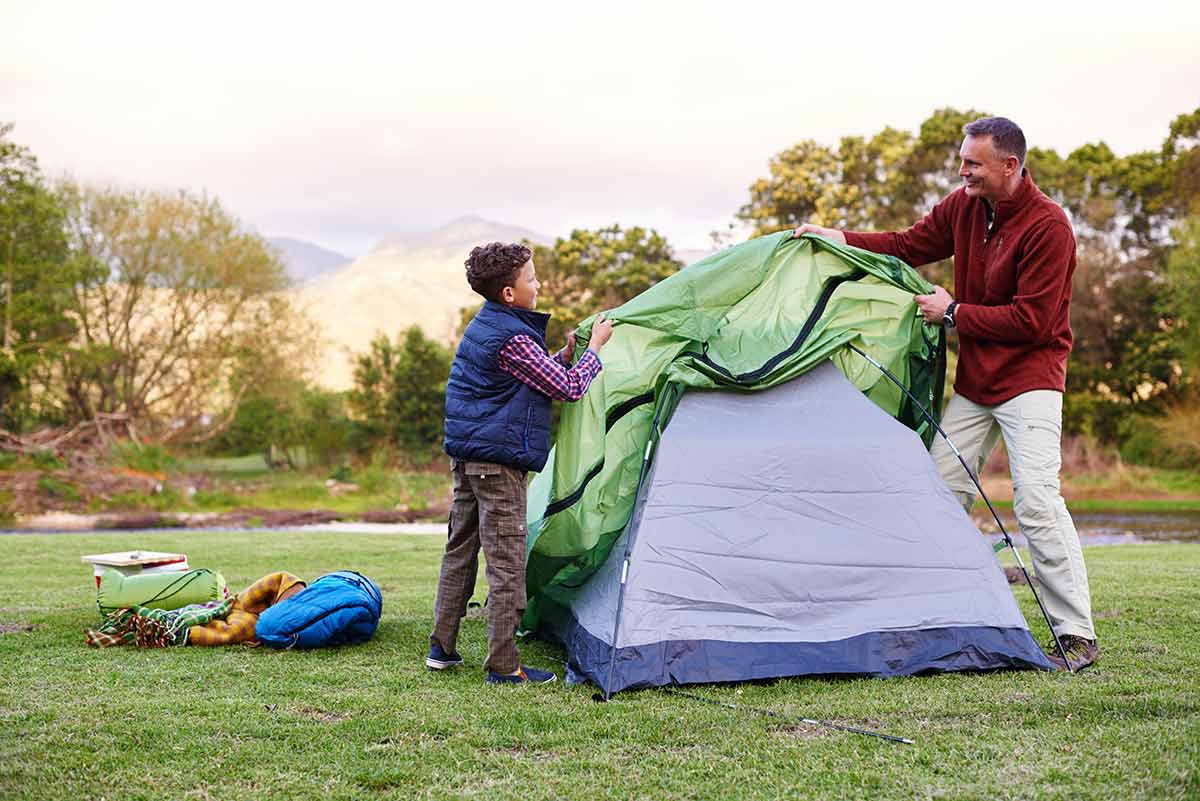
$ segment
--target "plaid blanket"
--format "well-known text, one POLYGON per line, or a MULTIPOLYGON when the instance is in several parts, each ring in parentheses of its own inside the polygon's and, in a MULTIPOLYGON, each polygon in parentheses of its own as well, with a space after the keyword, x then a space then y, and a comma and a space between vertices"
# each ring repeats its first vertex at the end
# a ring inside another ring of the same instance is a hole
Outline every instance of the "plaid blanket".
POLYGON ((305 587, 306 583, 286 572, 277 572, 259 579, 235 598, 192 605, 169 611, 136 606, 117 610, 106 616, 98 628, 85 630, 86 643, 97 648, 131 644, 146 647, 165 647, 185 645, 214 646, 241 643, 257 644, 255 630, 258 617, 265 609, 305 587))
POLYGON ((88 645, 96 647, 108 647, 130 644, 146 647, 166 647, 187 645, 190 628, 228 615, 235 599, 228 599, 224 601, 190 605, 174 610, 163 610, 137 606, 117 610, 107 615, 98 629, 85 629, 85 639, 88 645))

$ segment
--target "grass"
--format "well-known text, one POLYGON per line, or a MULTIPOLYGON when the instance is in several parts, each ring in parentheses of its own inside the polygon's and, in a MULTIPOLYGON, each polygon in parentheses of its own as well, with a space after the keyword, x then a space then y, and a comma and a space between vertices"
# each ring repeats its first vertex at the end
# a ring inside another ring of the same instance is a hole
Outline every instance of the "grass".
MULTIPOLYGON (((1200 512, 1200 499, 1180 498, 1071 498, 1069 492, 1065 494, 1070 511, 1078 513, 1083 512, 1097 513, 1106 512, 1114 513, 1129 512, 1161 513, 1182 512, 1200 512)), ((1013 510, 1013 501, 1011 497, 998 498, 988 495, 996 509, 1013 510)), ((978 499, 971 510, 978 515, 987 514, 987 507, 982 499, 978 499)))
MULTIPOLYGON (((605 706, 591 702, 592 687, 485 687, 479 668, 487 643, 484 619, 465 620, 460 645, 469 667, 439 675, 422 667, 441 546, 440 537, 265 533, 198 536, 182 532, 150 535, 25 535, 0 537, 0 632, 0 719, 0 796, 6 799, 319 798, 658 799, 891 798, 1194 798, 1200 796, 1200 547, 1193 545, 1112 546, 1087 551, 1103 658, 1095 668, 1077 676, 1023 672, 865 680, 788 679, 773 683, 701 687, 691 692, 790 716, 785 720, 725 709, 654 691, 622 694, 605 706), (91 650, 84 646, 81 629, 96 622, 90 572, 77 555, 132 547, 186 552, 192 565, 220 568, 234 589, 278 568, 309 578, 340 567, 358 569, 384 589, 384 617, 374 640, 362 646, 310 652, 275 652, 264 649, 91 650), (902 746, 806 726, 799 717, 818 718, 913 737, 917 746, 902 746)), ((561 671, 560 650, 543 642, 522 645, 525 662, 561 671)), ((1019 588, 1018 597, 1039 638, 1045 633, 1027 589, 1019 588)))
POLYGON ((450 483, 448 474, 437 472, 411 472, 368 468, 362 472, 367 481, 355 482, 358 489, 334 495, 326 484, 326 474, 311 472, 277 472, 242 478, 236 481, 224 479, 215 481, 212 488, 197 492, 189 504, 179 504, 174 511, 224 511, 240 508, 293 509, 322 508, 348 514, 362 513, 368 510, 404 506, 417 511, 447 500, 450 483))

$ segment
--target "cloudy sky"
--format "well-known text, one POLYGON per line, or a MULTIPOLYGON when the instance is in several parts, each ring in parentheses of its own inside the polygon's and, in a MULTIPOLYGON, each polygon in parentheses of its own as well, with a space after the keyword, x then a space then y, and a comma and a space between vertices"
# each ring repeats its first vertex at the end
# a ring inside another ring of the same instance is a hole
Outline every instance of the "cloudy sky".
POLYGON ((806 137, 832 144, 843 134, 869 135, 888 125, 914 130, 937 107, 979 108, 1017 119, 1032 144, 1066 151, 1101 138, 1118 153, 1159 147, 1174 116, 1200 107, 1200 2, 879 3, 851 2, 523 3, 328 3, 113 3, 0 0, 0 121, 16 122, 13 139, 32 148, 48 173, 141 187, 206 189, 262 234, 295 236, 355 256, 388 233, 436 226, 462 214, 477 214, 555 235, 614 222, 655 226, 680 248, 704 247, 709 231, 729 223, 771 155, 806 137))

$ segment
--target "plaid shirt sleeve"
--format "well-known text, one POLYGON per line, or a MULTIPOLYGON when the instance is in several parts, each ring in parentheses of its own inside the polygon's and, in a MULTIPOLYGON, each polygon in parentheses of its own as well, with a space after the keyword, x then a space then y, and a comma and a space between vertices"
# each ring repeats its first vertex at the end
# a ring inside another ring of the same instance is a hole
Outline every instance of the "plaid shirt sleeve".
POLYGON ((589 348, 574 366, 567 366, 566 361, 570 356, 563 351, 551 356, 529 336, 517 335, 510 338, 499 353, 499 367, 524 383, 555 400, 566 401, 577 401, 584 395, 590 384, 602 367, 599 357, 589 348))

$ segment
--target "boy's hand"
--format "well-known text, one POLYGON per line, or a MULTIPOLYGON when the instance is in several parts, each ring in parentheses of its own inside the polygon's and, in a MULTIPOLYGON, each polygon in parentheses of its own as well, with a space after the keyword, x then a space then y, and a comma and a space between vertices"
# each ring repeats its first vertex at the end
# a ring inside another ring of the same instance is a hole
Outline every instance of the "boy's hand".
POLYGON ((573 330, 567 334, 566 339, 565 349, 569 357, 573 355, 576 347, 577 338, 573 330))
POLYGON ((816 234, 841 244, 846 244, 846 238, 844 233, 837 229, 824 227, 806 223, 794 229, 792 233, 793 238, 797 238, 806 233, 816 234))
POLYGON ((592 327, 589 348, 598 353, 601 347, 610 339, 613 329, 613 323, 602 314, 596 318, 592 327))

